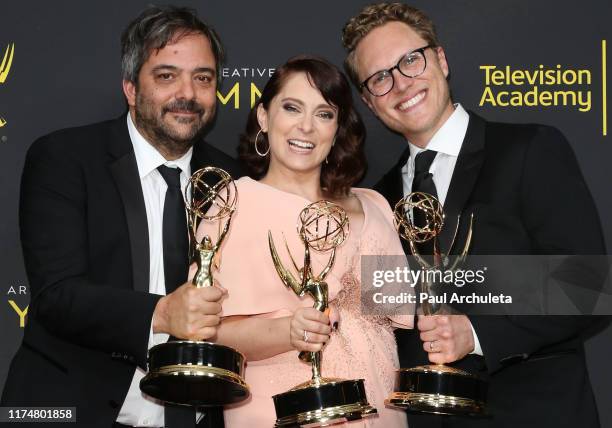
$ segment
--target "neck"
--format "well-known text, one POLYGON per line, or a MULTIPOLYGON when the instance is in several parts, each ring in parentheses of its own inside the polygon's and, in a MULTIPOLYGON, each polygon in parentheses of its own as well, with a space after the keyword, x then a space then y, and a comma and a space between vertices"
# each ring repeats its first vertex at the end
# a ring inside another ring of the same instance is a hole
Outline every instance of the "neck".
POLYGON ((176 160, 185 155, 191 146, 191 144, 187 145, 183 145, 174 147, 170 147, 166 144, 161 144, 149 143, 168 161, 176 160))
POLYGON ((436 126, 430 128, 421 132, 411 133, 405 133, 404 136, 409 142, 418 147, 424 149, 426 148, 431 140, 434 136, 446 122, 448 120, 455 110, 454 106, 450 101, 447 106, 436 121, 436 126))
POLYGON ((320 184, 320 168, 313 172, 298 172, 285 169, 270 167, 265 176, 259 181, 283 191, 297 195, 314 202, 326 198, 320 184))
POLYGON ((405 135, 405 138, 411 143, 415 146, 416 146, 422 149, 425 149, 429 143, 429 142, 435 133, 433 134, 428 136, 410 135, 405 135))
POLYGON ((165 143, 157 143, 151 142, 153 141, 146 137, 145 138, 164 158, 168 161, 176 160, 180 158, 186 154, 191 146, 191 144, 184 145, 184 144, 179 145, 177 144, 172 145, 165 143))

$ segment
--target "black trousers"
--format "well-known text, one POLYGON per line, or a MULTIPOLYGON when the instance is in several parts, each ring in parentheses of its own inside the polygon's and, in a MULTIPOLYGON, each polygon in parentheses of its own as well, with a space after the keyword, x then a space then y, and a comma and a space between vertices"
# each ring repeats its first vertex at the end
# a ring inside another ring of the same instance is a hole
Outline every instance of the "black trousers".
MULTIPOLYGON (((199 428, 224 428, 223 407, 215 407, 213 408, 207 408, 204 412, 204 416, 197 425, 193 425, 199 428)), ((112 428, 133 428, 133 427, 115 422, 112 428)))

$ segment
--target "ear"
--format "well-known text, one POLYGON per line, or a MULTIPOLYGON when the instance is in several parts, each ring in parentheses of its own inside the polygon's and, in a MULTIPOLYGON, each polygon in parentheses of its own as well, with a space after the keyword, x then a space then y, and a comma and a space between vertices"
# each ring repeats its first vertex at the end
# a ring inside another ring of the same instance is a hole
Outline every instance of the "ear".
POLYGON ((264 133, 269 131, 268 130, 268 116, 267 112, 261 103, 260 103, 257 108, 257 119, 261 129, 264 133))
POLYGON ((449 71, 449 69, 444 50, 442 47, 437 47, 436 50, 439 65, 445 77, 448 77, 449 71))
POLYGON ((127 80, 123 80, 122 83, 122 88, 128 104, 131 107, 135 107, 136 97, 136 87, 135 83, 127 80))

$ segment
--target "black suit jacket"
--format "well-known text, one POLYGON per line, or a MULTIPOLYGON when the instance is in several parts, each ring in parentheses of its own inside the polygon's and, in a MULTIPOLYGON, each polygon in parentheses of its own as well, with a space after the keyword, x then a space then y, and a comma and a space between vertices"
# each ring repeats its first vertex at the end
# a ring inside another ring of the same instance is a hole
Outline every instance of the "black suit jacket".
MULTIPOLYGON (((27 153, 21 184, 20 215, 21 238, 31 295, 29 317, 22 344, 11 364, 2 397, 2 406, 76 406, 78 426, 109 428, 116 419, 137 365, 146 369, 147 345, 152 314, 160 296, 149 294, 149 255, 146 211, 134 153, 127 129, 126 116, 114 120, 78 128, 57 131, 36 141, 27 153)), ((236 161, 200 140, 194 147, 191 170, 207 165, 219 166, 237 177, 236 161)))
MULTIPOLYGON (((470 254, 500 255, 547 254, 605 254, 606 250, 597 211, 569 144, 560 131, 546 126, 491 123, 470 112, 469 126, 460 151, 444 206, 448 223, 440 235, 441 248, 449 248, 457 216, 474 214, 474 232, 470 254), (580 233, 568 233, 567 226, 580 221, 580 233)), ((599 427, 598 416, 585 364, 582 333, 597 320, 592 317, 530 316, 469 316, 480 342, 485 357, 470 355, 455 364, 489 380, 489 417, 480 419, 426 415, 408 415, 411 428, 423 426, 510 427, 574 426, 599 427)), ((402 367, 410 367, 428 362, 416 330, 397 330, 398 351, 402 367)), ((376 189, 386 196, 392 206, 403 196, 401 169, 407 158, 406 154, 376 185, 376 189)), ((464 220, 461 231, 465 232, 468 223, 464 220)))

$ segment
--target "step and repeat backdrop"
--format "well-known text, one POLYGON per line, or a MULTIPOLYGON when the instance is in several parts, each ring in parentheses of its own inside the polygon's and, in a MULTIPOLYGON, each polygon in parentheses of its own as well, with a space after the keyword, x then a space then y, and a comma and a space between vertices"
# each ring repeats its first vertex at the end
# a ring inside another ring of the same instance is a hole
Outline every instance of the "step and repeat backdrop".
MULTIPOLYGON (((454 100, 493 121, 544 123, 558 127, 570 140, 599 210, 608 248, 612 248, 612 167, 612 125, 608 120, 609 67, 612 62, 607 58, 612 40, 612 3, 608 0, 569 1, 489 0, 423 0, 410 3, 428 12, 435 22, 451 68, 451 83, 454 100)), ((29 298, 18 233, 18 205, 20 176, 26 150, 36 138, 57 129, 87 124, 119 116, 126 108, 121 89, 119 37, 125 27, 151 0, 42 1, 20 0, 0 4, 0 250, 0 385, 2 389, 10 360, 19 345, 27 318, 29 298)), ((215 125, 206 140, 233 156, 248 112, 277 66, 295 54, 306 53, 322 55, 341 67, 344 56, 340 32, 346 20, 369 2, 357 0, 336 2, 319 0, 297 1, 173 1, 166 2, 195 8, 201 17, 216 28, 228 53, 218 93, 219 107, 215 125)), ((609 405, 612 373, 608 360, 612 352, 612 328, 606 327, 592 334, 587 343, 587 357, 603 426, 612 426, 612 409, 609 405)), ((368 128, 367 152, 370 166, 362 186, 373 185, 401 154, 406 141, 384 128, 359 100, 359 108, 368 128)), ((580 233, 580 218, 567 226, 567 233, 580 233)), ((46 206, 40 206, 40 216, 46 216, 46 206)))

